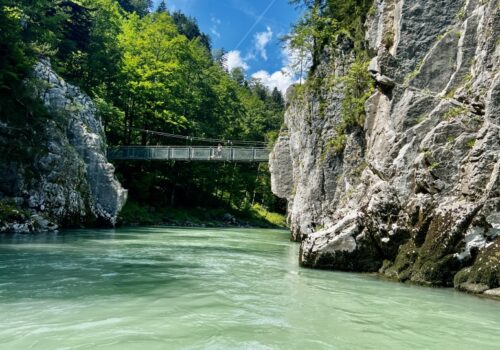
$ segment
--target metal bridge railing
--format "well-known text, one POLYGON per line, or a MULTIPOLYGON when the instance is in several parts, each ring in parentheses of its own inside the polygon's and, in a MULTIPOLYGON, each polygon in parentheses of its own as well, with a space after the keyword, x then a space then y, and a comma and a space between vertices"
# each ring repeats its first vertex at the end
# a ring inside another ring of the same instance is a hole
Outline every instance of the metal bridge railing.
POLYGON ((234 162, 268 162, 270 150, 266 148, 252 147, 226 147, 184 146, 121 146, 108 149, 108 159, 113 160, 167 160, 190 161, 211 161, 234 162))

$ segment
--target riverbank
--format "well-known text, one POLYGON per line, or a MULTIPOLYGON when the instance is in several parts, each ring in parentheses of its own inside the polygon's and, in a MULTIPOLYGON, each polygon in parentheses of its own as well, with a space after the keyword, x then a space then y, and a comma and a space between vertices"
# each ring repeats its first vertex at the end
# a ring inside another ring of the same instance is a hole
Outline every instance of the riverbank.
MULTIPOLYGON (((486 293, 479 293, 469 289, 462 288, 444 287, 415 282, 410 280, 403 282, 405 284, 421 287, 437 289, 451 290, 455 290, 462 293, 486 299, 500 302, 500 288, 494 289, 486 293)), ((371 276, 375 277, 381 280, 386 282, 398 284, 403 283, 396 278, 387 275, 381 272, 370 273, 360 272, 360 274, 371 276)))
POLYGON ((267 211, 265 208, 257 204, 245 210, 238 210, 229 207, 219 208, 204 208, 200 207, 192 208, 184 208, 168 207, 158 208, 139 204, 133 201, 128 201, 119 216, 117 226, 167 226, 190 227, 237 227, 278 228, 286 228, 286 219, 284 215, 267 211))

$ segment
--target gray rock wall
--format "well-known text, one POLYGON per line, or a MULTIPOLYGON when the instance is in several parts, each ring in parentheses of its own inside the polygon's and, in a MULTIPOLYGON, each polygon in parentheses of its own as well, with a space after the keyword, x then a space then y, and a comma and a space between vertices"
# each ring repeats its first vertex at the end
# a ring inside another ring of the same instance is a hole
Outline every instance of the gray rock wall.
MULTIPOLYGON (((77 226, 95 223, 106 225, 114 225, 120 211, 126 200, 127 193, 114 176, 114 167, 106 160, 106 145, 103 127, 94 105, 90 98, 74 86, 68 84, 55 73, 47 61, 41 61, 35 66, 33 75, 37 94, 42 100, 52 118, 46 122, 41 130, 31 130, 27 125, 25 130, 41 140, 36 149, 31 152, 32 158, 23 163, 13 159, 0 165, 0 173, 12 175, 2 185, 0 190, 4 203, 15 203, 21 213, 17 219, 0 223, 0 232, 29 232, 39 230, 52 230, 60 226, 77 226)), ((0 134, 7 143, 12 143, 19 131, 11 129, 8 125, 0 125, 0 134)))
MULTIPOLYGON (((287 133, 278 140, 271 161, 274 193, 289 200, 289 220, 293 239, 301 241, 301 263, 306 266, 354 271, 378 271, 395 279, 431 285, 450 286, 476 293, 496 294, 500 285, 500 44, 500 8, 498 0, 481 1, 475 0, 376 0, 374 14, 367 22, 367 41, 373 54, 370 71, 379 88, 365 104, 366 118, 363 130, 348 130, 346 145, 342 152, 333 151, 330 142, 336 135, 335 125, 340 121, 341 88, 334 85, 309 91, 291 101, 285 117, 287 133), (285 161, 289 154, 291 164, 285 161)), ((324 62, 322 69, 332 75, 343 74, 332 67, 332 62, 324 62)), ((335 56, 330 60, 339 63, 335 56)))

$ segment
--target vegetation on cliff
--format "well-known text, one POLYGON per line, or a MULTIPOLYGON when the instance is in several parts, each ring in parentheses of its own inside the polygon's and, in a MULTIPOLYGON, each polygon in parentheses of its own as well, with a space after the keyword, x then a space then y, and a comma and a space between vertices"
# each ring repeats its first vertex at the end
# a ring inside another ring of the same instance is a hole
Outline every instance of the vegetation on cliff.
POLYGON ((358 55, 363 55, 366 50, 364 34, 365 34, 364 24, 369 13, 373 5, 373 0, 348 0, 344 1, 330 0, 290 0, 291 3, 304 7, 306 10, 302 18, 295 24, 293 32, 290 37, 290 41, 292 48, 302 51, 306 50, 310 51, 312 62, 311 72, 314 73, 324 54, 325 48, 343 49, 347 49, 358 55))
MULTIPOLYGON (((309 79, 304 86, 297 87, 299 95, 308 91, 322 99, 322 90, 337 89, 342 93, 343 97, 341 108, 341 120, 336 126, 336 135, 328 143, 330 149, 337 154, 344 150, 346 139, 346 133, 362 130, 365 119, 364 103, 373 92, 373 81, 368 72, 369 56, 365 38, 365 28, 364 24, 373 6, 373 0, 351 0, 347 1, 323 0, 292 0, 291 3, 304 7, 306 10, 303 16, 294 27, 293 31, 289 38, 290 46, 299 53, 299 57, 311 57, 309 79), (321 63, 324 67, 326 61, 331 61, 329 65, 330 71, 317 71, 321 63)), ((324 101, 321 102, 320 109, 324 108, 324 101)))

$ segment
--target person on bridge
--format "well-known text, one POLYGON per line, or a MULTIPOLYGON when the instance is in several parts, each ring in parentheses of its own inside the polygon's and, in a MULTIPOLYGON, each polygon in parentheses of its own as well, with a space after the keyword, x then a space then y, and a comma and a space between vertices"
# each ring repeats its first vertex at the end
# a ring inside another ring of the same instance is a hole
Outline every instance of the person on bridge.
POLYGON ((219 142, 216 152, 216 157, 218 158, 222 158, 222 151, 223 149, 221 144, 219 142))

